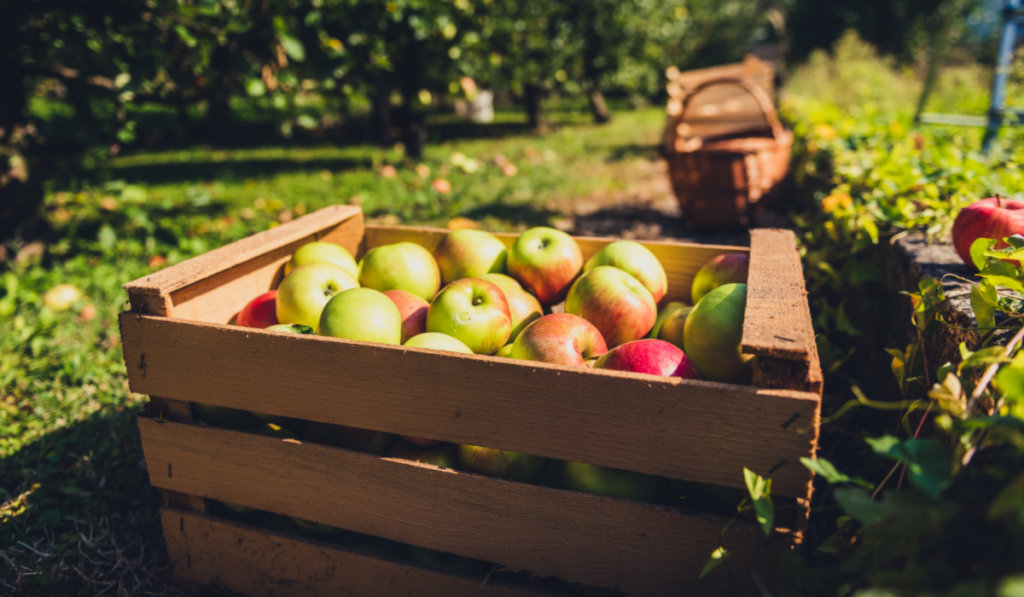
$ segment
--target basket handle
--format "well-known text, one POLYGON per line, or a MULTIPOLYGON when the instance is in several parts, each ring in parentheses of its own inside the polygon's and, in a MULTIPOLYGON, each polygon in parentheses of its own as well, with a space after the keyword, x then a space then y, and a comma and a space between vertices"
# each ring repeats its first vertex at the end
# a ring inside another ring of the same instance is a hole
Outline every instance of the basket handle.
POLYGON ((784 129, 777 116, 772 100, 762 88, 742 78, 718 78, 703 82, 687 95, 683 102, 682 108, 678 118, 678 122, 684 122, 687 107, 694 96, 708 87, 725 84, 736 84, 751 94, 754 98, 772 130, 772 134, 775 140, 779 141, 784 134, 784 129))

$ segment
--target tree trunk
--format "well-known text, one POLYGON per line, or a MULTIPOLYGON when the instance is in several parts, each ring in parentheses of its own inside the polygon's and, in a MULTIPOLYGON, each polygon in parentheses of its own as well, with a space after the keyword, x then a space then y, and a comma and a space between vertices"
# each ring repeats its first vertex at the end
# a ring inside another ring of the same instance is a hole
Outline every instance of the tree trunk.
POLYGON ((386 75, 378 74, 376 78, 372 100, 372 135, 374 141, 383 145, 390 144, 393 138, 392 134, 393 120, 392 108, 390 104, 391 86, 390 80, 386 75))
POLYGON ((539 85, 533 84, 526 84, 524 87, 524 100, 528 118, 528 124, 531 129, 537 129, 542 128, 543 124, 542 102, 543 98, 543 90, 539 85))
POLYGON ((211 140, 220 141, 227 139, 230 135, 231 121, 230 101, 234 88, 231 69, 231 51, 225 46, 219 46, 214 51, 211 58, 212 74, 218 78, 210 84, 217 86, 208 101, 208 108, 205 118, 205 129, 208 136, 211 140))
POLYGON ((590 104, 595 123, 602 124, 609 122, 612 118, 612 114, 608 108, 603 95, 600 90, 595 87, 589 95, 590 104))

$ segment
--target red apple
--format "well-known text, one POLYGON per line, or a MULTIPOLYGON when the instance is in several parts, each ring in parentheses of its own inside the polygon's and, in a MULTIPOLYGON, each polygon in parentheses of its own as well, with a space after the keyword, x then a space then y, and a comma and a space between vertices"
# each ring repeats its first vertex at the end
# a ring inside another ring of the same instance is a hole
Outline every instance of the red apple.
POLYGON ((694 306, 705 295, 718 287, 729 284, 746 284, 749 270, 749 255, 745 253, 720 255, 714 258, 702 267, 694 278, 691 291, 691 296, 694 306))
POLYGON ((279 323, 276 310, 276 300, 277 290, 272 290, 258 296, 248 303, 239 313, 236 320, 236 325, 243 327, 257 328, 264 329, 279 323))
POLYGON ((524 288, 536 297, 542 305, 550 306, 563 300, 571 285, 582 269, 583 263, 581 250, 573 238, 569 235, 556 229, 544 227, 536 227, 526 231, 516 239, 507 256, 507 272, 522 284, 524 288))
POLYGON ((1002 239, 1018 234, 1024 234, 1024 201, 1004 199, 996 197, 980 200, 962 209, 955 219, 952 229, 952 240, 955 248, 962 261, 972 270, 976 268, 970 255, 970 248, 974 241, 980 238, 994 239, 998 241, 993 248, 998 249, 1008 246, 1002 239))
POLYGON ((586 362, 607 353, 607 346, 600 332, 591 324, 579 316, 564 313, 545 315, 528 326, 519 336, 513 344, 509 358, 529 360, 572 366, 585 366, 586 362))
POLYGON ((450 336, 460 341, 476 354, 493 354, 506 344, 512 329, 512 320, 507 300, 501 290, 490 282, 476 278, 464 278, 448 285, 436 296, 429 307, 426 324, 428 332, 436 332, 450 336))
POLYGON ((469 229, 451 231, 440 242, 435 249, 433 254, 440 270, 443 286, 458 280, 466 278, 478 278, 489 273, 501 273, 505 271, 507 250, 504 244, 497 237, 484 231, 469 229))
POLYGON ((403 345, 412 337, 426 332, 426 319, 429 303, 425 300, 407 291, 395 289, 382 292, 393 301, 398 308, 402 318, 401 341, 403 345))
POLYGON ((565 312, 578 315, 594 325, 601 333, 608 346, 612 347, 642 338, 650 332, 657 318, 657 306, 649 290, 634 277, 622 270, 608 266, 598 266, 583 275, 573 285, 565 302, 565 312))
POLYGON ((603 369, 632 372, 689 379, 701 379, 697 369, 683 351, 668 342, 656 339, 644 339, 627 343, 610 350, 594 364, 594 369, 603 369))
POLYGON ((611 243, 600 250, 587 261, 583 270, 587 272, 599 266, 610 266, 623 270, 635 278, 650 291, 656 303, 660 302, 666 293, 668 288, 667 277, 664 269, 657 257, 646 247, 637 242, 624 240, 611 243))

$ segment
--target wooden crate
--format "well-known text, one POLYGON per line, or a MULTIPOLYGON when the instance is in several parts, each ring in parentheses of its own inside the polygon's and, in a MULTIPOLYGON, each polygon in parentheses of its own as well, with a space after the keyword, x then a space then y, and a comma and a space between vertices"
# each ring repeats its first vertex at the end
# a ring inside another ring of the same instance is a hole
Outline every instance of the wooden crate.
MULTIPOLYGON (((743 466, 771 478, 779 510, 780 531, 768 540, 754 523, 739 519, 723 537, 738 594, 753 594, 758 583, 771 587, 777 553, 798 545, 812 478, 798 458, 813 455, 818 435, 821 381, 795 239, 790 231, 754 230, 743 345, 747 352, 759 355, 754 386, 728 385, 307 336, 280 334, 226 325, 249 299, 279 283, 284 263, 298 246, 316 239, 339 243, 358 256, 375 246, 411 239, 432 250, 445 230, 365 225, 358 207, 333 206, 127 284, 132 310, 121 315, 120 324, 131 390, 151 397, 139 424, 151 483, 165 492, 163 525, 174 578, 184 584, 251 595, 407 594, 412 595, 537 595, 537 586, 498 582, 457 575, 233 522, 207 513, 207 499, 226 501, 422 547, 461 555, 567 582, 547 584, 546 594, 587 586, 640 595, 722 595, 730 590, 725 571, 696 581, 728 520, 722 516, 501 480, 304 442, 276 439, 192 423, 190 401, 585 462, 727 487, 743 487, 743 466)), ((668 300, 688 297, 694 273, 712 257, 746 248, 649 241, 669 275, 668 300)), ((579 237, 585 259, 612 240, 579 237)), ((498 234, 509 245, 516 235, 498 234)))

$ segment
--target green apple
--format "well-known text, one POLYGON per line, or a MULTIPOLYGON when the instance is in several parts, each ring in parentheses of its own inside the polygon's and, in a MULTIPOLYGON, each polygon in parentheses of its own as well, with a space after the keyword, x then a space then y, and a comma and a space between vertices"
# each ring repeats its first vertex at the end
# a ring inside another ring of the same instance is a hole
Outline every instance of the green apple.
POLYGON ((427 314, 427 330, 448 335, 459 340, 477 354, 492 354, 507 343, 512 329, 512 321, 507 300, 501 290, 491 282, 475 278, 466 278, 452 283, 444 288, 433 300, 427 314))
POLYGON ((492 273, 481 276, 479 278, 488 281, 499 287, 505 296, 509 306, 513 329, 508 340, 512 342, 526 326, 543 316, 543 309, 536 297, 526 292, 514 278, 503 274, 492 273))
POLYGON ((746 284, 749 270, 749 254, 745 253, 719 255, 712 259, 700 269, 694 279, 691 290, 693 304, 696 305, 704 295, 721 286, 728 284, 746 284))
POLYGON ((454 444, 447 444, 425 447, 412 444, 405 441, 400 441, 387 453, 388 457, 401 459, 428 464, 441 468, 446 468, 454 470, 459 470, 458 450, 454 444))
POLYGON ((395 345, 401 345, 402 323, 401 314, 394 302, 381 292, 368 288, 354 288, 345 291, 332 298, 323 309, 318 326, 318 334, 322 336, 395 345))
POLYGON ((510 451, 467 445, 458 445, 458 451, 460 464, 463 470, 500 478, 528 483, 535 483, 543 474, 547 458, 510 451))
POLYGON ((299 267, 312 263, 321 262, 333 263, 345 269, 354 277, 358 277, 358 265, 349 251, 343 247, 332 242, 309 242, 299 248, 293 255, 290 261, 286 263, 284 272, 286 276, 299 267))
POLYGON ((346 290, 357 288, 359 285, 354 276, 343 268, 332 263, 318 262, 299 267, 281 282, 276 298, 277 317, 279 322, 285 324, 298 324, 316 328, 319 322, 322 310, 332 297, 346 290))
POLYGON ((657 307, 652 295, 643 284, 623 270, 608 266, 598 266, 582 275, 572 286, 565 303, 565 312, 578 315, 592 324, 599 330, 609 349, 645 337, 653 327, 657 318, 657 307))
POLYGON ((561 301, 582 269, 583 262, 581 250, 573 238, 564 232, 549 227, 536 227, 526 231, 517 238, 508 253, 507 266, 508 273, 522 284, 525 289, 536 297, 542 305, 549 306, 561 301))
POLYGON ((440 288, 441 280, 439 268, 434 258, 428 250, 417 244, 409 242, 402 242, 374 248, 365 255, 359 265, 359 285, 382 292, 395 289, 407 291, 429 302, 440 288))
POLYGON ((433 332, 427 332, 413 337, 404 344, 406 346, 431 349, 441 351, 469 354, 475 354, 464 343, 452 337, 445 334, 433 332))
POLYGON ((314 334, 314 329, 309 326, 297 324, 277 324, 264 329, 267 331, 278 333, 291 333, 309 335, 314 334))
POLYGON ((512 351, 514 344, 510 342, 497 351, 494 356, 509 358, 513 358, 512 355, 512 351))
POLYGON ((741 347, 747 288, 745 284, 727 284, 711 291, 695 305, 686 318, 684 329, 684 349, 704 380, 740 384, 750 383, 752 373, 750 355, 741 354, 741 347))
POLYGON ((507 251, 505 245, 496 237, 484 231, 469 229, 451 231, 440 241, 433 254, 440 270, 443 286, 464 278, 477 278, 489 273, 505 273, 507 251))
POLYGON ((657 338, 663 324, 675 311, 688 306, 684 303, 676 301, 673 301, 666 304, 659 312, 659 314, 651 331, 648 336, 648 338, 657 338))
POLYGON ((686 321, 693 307, 685 304, 684 306, 674 311, 664 322, 658 334, 658 339, 666 341, 671 343, 680 349, 684 349, 684 333, 686 321))
POLYGON ((666 478, 618 469, 576 462, 566 462, 563 471, 562 482, 566 489, 588 493, 655 503, 664 503, 669 493, 669 480, 666 478))
POLYGON ((309 422, 304 437, 305 441, 324 444, 377 455, 384 455, 398 440, 398 436, 395 434, 346 426, 316 422, 309 422))
POLYGON ((634 241, 616 241, 604 247, 589 259, 584 266, 584 273, 600 266, 609 266, 621 269, 635 278, 648 289, 657 304, 667 293, 668 283, 665 271, 657 257, 646 247, 634 241))

